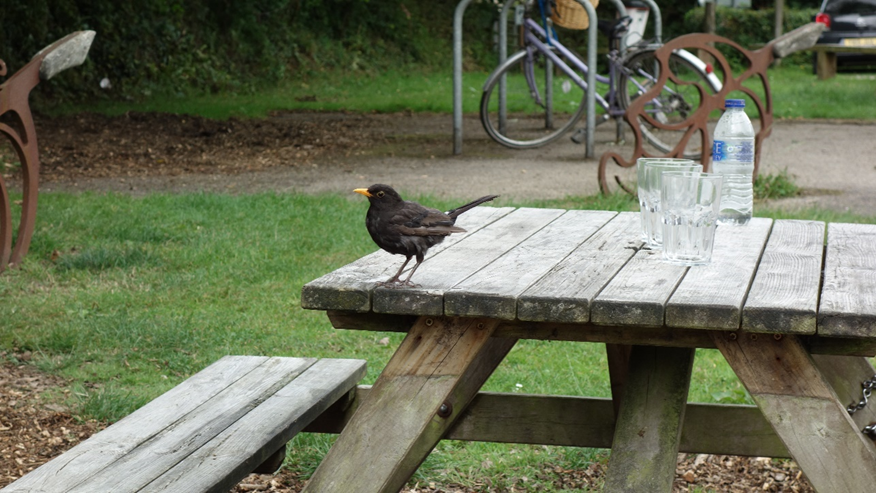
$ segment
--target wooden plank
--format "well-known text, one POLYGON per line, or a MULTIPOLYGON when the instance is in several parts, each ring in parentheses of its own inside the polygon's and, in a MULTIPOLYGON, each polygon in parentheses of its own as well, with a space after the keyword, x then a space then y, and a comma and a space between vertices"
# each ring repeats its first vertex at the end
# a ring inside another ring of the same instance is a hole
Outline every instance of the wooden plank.
POLYGON ((651 492, 671 491, 677 460, 678 447, 682 429, 695 350, 687 348, 669 348, 634 346, 631 351, 629 372, 613 441, 605 485, 605 491, 651 492))
MULTIPOLYGON (((612 344, 645 345, 657 345, 671 347, 683 347, 716 348, 710 332, 698 329, 688 329, 649 327, 616 327, 595 325, 591 323, 583 324, 545 323, 518 321, 503 321, 496 329, 495 336, 519 339, 554 340, 585 342, 600 342, 612 344)), ((405 332, 409 329, 416 317, 404 315, 369 314, 329 311, 328 316, 333 326, 338 329, 401 332, 405 332)), ((828 354, 850 356, 876 356, 876 339, 855 339, 817 336, 802 336, 802 338, 812 354, 828 354)))
MULTIPOLYGON (((91 476, 88 481, 68 490, 71 493, 83 493, 99 491, 126 492, 137 491, 192 453, 246 414, 251 408, 258 405, 314 363, 316 361, 296 358, 269 358, 263 363, 187 414, 91 476)), ((151 416, 143 416, 137 423, 130 423, 130 427, 148 426, 151 416)), ((112 450, 112 444, 107 444, 107 449, 112 450)))
POLYGON ((532 235, 563 214, 563 209, 535 209, 521 208, 507 215, 486 227, 466 237, 452 248, 446 249, 431 257, 430 262, 424 263, 416 272, 414 281, 421 287, 400 289, 384 288, 375 289, 373 293, 373 311, 380 313, 426 315, 444 315, 444 295, 446 291, 469 277, 532 235))
POLYGON ((517 318, 517 297, 547 273, 556 265, 615 216, 616 212, 571 210, 565 213, 482 269, 444 293, 444 313, 449 316, 488 317, 509 320, 517 318))
MULTIPOLYGON (((456 422, 446 433, 444 439, 452 440, 600 448, 610 448, 613 440, 615 421, 612 400, 603 398, 496 393, 480 392, 456 422)), ((756 406, 687 403, 678 452, 771 457, 791 457, 781 441, 756 406)), ((303 431, 318 433, 340 433, 349 421, 355 409, 365 401, 370 390, 370 386, 359 386, 352 404, 327 411, 303 431)))
MULTIPOLYGON (((304 285, 301 299, 302 307, 306 309, 325 310, 344 310, 367 312, 371 310, 371 292, 377 283, 388 279, 398 270, 404 260, 402 256, 395 255, 379 250, 304 285)), ((418 272, 422 271, 428 261, 438 253, 493 222, 515 210, 510 208, 477 207, 460 216, 456 223, 468 233, 451 235, 441 243, 430 249, 427 260, 418 272)), ((362 231, 364 235, 365 230, 363 221, 362 231)))
POLYGON ((439 317, 421 317, 412 328, 381 374, 367 399, 325 457, 305 488, 308 492, 397 492, 468 405, 479 389, 516 341, 512 339, 490 338, 498 321, 439 317))
POLYGON ((596 296, 618 271, 643 245, 642 239, 634 234, 640 223, 639 213, 626 212, 617 215, 536 283, 518 297, 517 316, 520 320, 560 322, 589 322, 591 303, 596 296))
POLYGON ((714 337, 718 347, 817 491, 869 491, 876 482, 876 449, 870 439, 863 435, 822 375, 803 346, 798 336, 786 335, 780 338, 753 335, 732 338, 717 332, 714 337))
POLYGON ((818 317, 818 334, 823 335, 836 335, 858 337, 876 337, 876 225, 830 223, 828 227, 828 241, 824 272, 824 278, 818 317))
POLYGON ((322 413, 333 403, 347 393, 365 375, 367 363, 363 360, 321 359, 242 418, 220 433, 208 443, 176 464, 172 468, 142 489, 141 493, 167 491, 228 491, 300 431, 303 427, 322 413))
POLYGON ((591 303, 591 321, 596 324, 609 325, 634 325, 658 327, 664 325, 665 305, 688 268, 671 264, 662 261, 662 252, 653 250, 643 249, 637 252, 612 279, 591 303))
POLYGON ((817 309, 824 249, 825 227, 824 222, 781 220, 776 221, 745 303, 742 316, 742 328, 749 332, 816 334, 817 309))
POLYGON ((817 78, 820 80, 826 80, 835 77, 837 72, 837 57, 836 52, 819 50, 816 54, 816 68, 817 78))
MULTIPOLYGON (((226 356, 204 369, 121 420, 8 486, 3 492, 62 491, 87 479, 145 442, 159 434, 170 425, 188 414, 267 361, 268 357, 252 357, 226 356)), ((316 360, 302 360, 300 364, 304 368, 316 360)))
POLYGON ((717 228, 712 260, 708 265, 691 267, 666 305, 666 325, 671 327, 732 330, 740 328, 742 308, 772 226, 772 219, 753 217, 745 227, 721 226, 717 228))

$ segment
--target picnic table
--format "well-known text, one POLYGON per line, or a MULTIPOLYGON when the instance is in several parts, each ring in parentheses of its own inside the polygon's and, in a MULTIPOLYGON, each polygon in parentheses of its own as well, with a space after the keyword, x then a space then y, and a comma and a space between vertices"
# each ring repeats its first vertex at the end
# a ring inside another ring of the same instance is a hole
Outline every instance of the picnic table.
POLYGON ((862 383, 875 376, 867 357, 876 354, 876 225, 754 218, 746 227, 718 227, 712 263, 687 268, 662 262, 659 253, 643 247, 638 213, 552 209, 479 207, 460 217, 457 224, 468 230, 433 248, 414 277, 417 288, 388 288, 377 285, 394 274, 403 259, 378 251, 306 284, 301 292, 303 308, 325 310, 335 328, 408 333, 310 481, 306 491, 398 491, 442 438, 611 448, 605 491, 671 491, 678 451, 794 458, 818 491, 869 491, 876 482, 876 446, 861 430, 876 419, 876 403, 851 414, 846 407, 861 400, 862 383), (613 399, 482 393, 479 389, 519 339, 561 340, 605 344, 613 399), (718 348, 748 391, 757 406, 687 403, 695 348, 718 348))

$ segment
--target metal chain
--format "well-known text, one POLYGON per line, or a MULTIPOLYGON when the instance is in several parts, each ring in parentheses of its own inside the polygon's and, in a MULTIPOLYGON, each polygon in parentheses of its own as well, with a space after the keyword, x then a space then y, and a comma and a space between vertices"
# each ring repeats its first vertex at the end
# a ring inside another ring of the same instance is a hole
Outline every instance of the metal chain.
MULTIPOLYGON (((863 382, 862 383, 862 399, 856 404, 848 406, 847 410, 850 415, 852 415, 866 406, 873 390, 876 389, 876 373, 872 378, 863 382)), ((867 435, 872 439, 876 439, 876 423, 871 423, 863 428, 862 432, 867 435)))

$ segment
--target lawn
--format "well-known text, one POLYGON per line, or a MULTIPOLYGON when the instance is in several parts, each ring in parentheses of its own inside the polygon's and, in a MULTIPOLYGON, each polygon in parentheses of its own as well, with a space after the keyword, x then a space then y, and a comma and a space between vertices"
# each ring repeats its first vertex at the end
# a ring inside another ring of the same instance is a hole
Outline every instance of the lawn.
MULTIPOLYGON (((28 350, 35 356, 31 362, 42 370, 68 378, 74 386, 66 401, 80 416, 116 421, 225 354, 363 358, 369 363, 365 384, 373 382, 401 340, 402 334, 332 330, 324 314, 300 309, 301 285, 376 249, 362 225, 366 206, 359 196, 270 194, 235 195, 201 194, 129 196, 125 195, 42 193, 31 251, 22 266, 0 274, 0 351, 8 360, 28 350)), ((367 77, 332 74, 252 94, 157 99, 131 103, 101 103, 87 108, 112 114, 130 110, 193 113, 217 118, 262 116, 275 109, 377 111, 451 111, 450 72, 430 74, 400 72, 367 77)), ((474 443, 442 442, 418 472, 415 481, 470 484, 487 475, 498 489, 530 477, 528 488, 550 488, 552 470, 585 469, 589 463, 606 460, 606 452, 587 449, 474 443)), ((604 350, 601 344, 520 341, 485 386, 485 391, 610 396, 604 350)), ((818 81, 801 67, 784 67, 770 71, 777 118, 873 118, 872 80, 844 73, 830 81, 818 81)), ((700 402, 751 403, 749 397, 716 350, 698 350, 689 400, 700 402)), ((561 200, 515 203, 499 200, 497 205, 628 210, 636 210, 637 204, 626 196, 570 197, 561 200)), ((332 437, 304 434, 295 439, 287 466, 310 473, 331 444, 332 437)), ((820 210, 793 212, 795 218, 853 222, 876 222, 872 219, 820 210)), ((485 73, 465 74, 465 111, 475 111, 485 73)), ((429 197, 410 197, 441 209, 456 205, 429 197)), ((763 188, 774 190, 788 185, 774 176, 763 188)), ((758 208, 756 214, 782 218, 790 215, 758 208)), ((56 111, 73 112, 87 109, 70 105, 56 111)), ((65 398, 62 394, 50 394, 47 401, 65 398)))
MULTIPOLYGON (((39 218, 30 253, 21 267, 0 275, 0 321, 0 350, 12 355, 32 351, 35 366, 73 381, 70 405, 79 415, 115 421, 225 354, 343 357, 367 359, 370 369, 364 383, 372 383, 402 338, 400 334, 333 330, 322 313, 300 309, 301 285, 375 249, 362 224, 365 204, 354 197, 265 194, 232 196, 215 194, 153 195, 137 198, 124 195, 46 193, 41 196, 39 218)), ((603 345, 522 340, 486 384, 486 391, 610 396, 603 345)), ((570 469, 606 458, 601 450, 445 442, 417 474, 420 480, 470 482, 485 475, 510 484, 522 477, 544 476, 544 464, 570 469)), ((699 350, 689 400, 701 402, 750 402, 744 390, 716 350, 699 350)), ((301 435, 292 450, 290 466, 308 473, 318 462, 333 438, 316 435, 301 435)), ((514 205, 635 210, 636 204, 625 196, 577 198, 514 205)), ((867 218, 813 211, 803 215, 830 220, 863 221, 867 218)), ((414 198, 445 209, 453 205, 424 196, 414 198)))

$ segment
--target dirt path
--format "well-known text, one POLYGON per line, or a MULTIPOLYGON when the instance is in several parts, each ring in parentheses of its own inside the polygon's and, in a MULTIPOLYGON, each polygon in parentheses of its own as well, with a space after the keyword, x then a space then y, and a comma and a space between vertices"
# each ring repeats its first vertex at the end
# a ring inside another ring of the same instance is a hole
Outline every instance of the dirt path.
MULTIPOLYGON (((134 193, 204 191, 246 193, 270 190, 284 192, 348 192, 353 188, 385 181, 407 194, 424 193, 462 199, 491 192, 514 198, 551 198, 596 193, 598 157, 608 149, 631 155, 632 144, 616 146, 613 124, 597 127, 595 159, 584 159, 585 149, 565 138, 542 149, 519 151, 508 150, 490 141, 474 116, 465 118, 463 154, 452 155, 450 115, 408 114, 279 113, 266 120, 233 120, 219 122, 184 116, 136 114, 114 118, 91 115, 37 121, 43 158, 43 190, 83 191, 88 190, 134 193)), ((786 170, 804 190, 803 196, 780 201, 782 208, 816 206, 868 215, 876 214, 876 141, 876 123, 778 121, 764 145, 761 172, 771 174, 786 170)))

